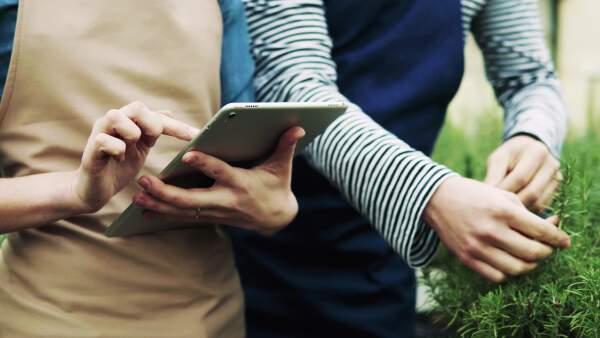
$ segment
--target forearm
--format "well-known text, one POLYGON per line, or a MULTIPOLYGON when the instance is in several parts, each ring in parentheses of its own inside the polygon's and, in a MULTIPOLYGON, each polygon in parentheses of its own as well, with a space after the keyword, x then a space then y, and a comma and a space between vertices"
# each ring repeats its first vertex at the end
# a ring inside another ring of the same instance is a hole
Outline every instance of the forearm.
POLYGON ((567 112, 563 102, 561 92, 549 51, 546 45, 541 24, 536 0, 493 0, 478 8, 476 18, 467 17, 472 12, 464 8, 465 22, 473 22, 472 31, 484 55, 488 78, 493 86, 498 100, 505 110, 505 125, 504 138, 507 139, 518 134, 528 134, 537 138, 545 144, 555 157, 559 157, 567 126, 567 112))
MULTIPOLYGON (((453 174, 448 169, 435 163, 421 153, 416 151, 377 124, 357 106, 351 104, 347 113, 338 119, 306 149, 305 154, 314 166, 338 188, 352 205, 371 222, 382 235, 411 266, 420 266, 428 262, 436 249, 437 239, 433 230, 422 221, 422 213, 432 194, 443 181, 453 174)), ((331 59, 331 41, 328 34, 321 0, 286 1, 280 0, 257 1, 247 0, 246 7, 256 66, 255 84, 258 99, 262 101, 348 101, 337 89, 335 65, 331 59)))
POLYGON ((0 233, 6 233, 43 225, 76 215, 82 212, 73 189, 73 182, 75 182, 75 172, 41 174, 15 178, 4 178, 0 179, 0 224, 0 233))
POLYGON ((527 134, 535 137, 545 144, 555 158, 559 158, 563 142, 566 134, 567 122, 567 112, 565 108, 557 81, 546 80, 545 83, 541 83, 524 87, 519 90, 507 99, 502 101, 504 106, 505 114, 504 141, 518 134, 527 134))
POLYGON ((455 174, 446 168, 436 163, 420 152, 413 149, 378 125, 355 106, 351 106, 346 115, 339 119, 307 148, 306 155, 312 164, 338 188, 355 208, 370 221, 373 225, 410 266, 419 267, 427 264, 436 251, 438 239, 435 233, 422 219, 423 212, 436 189, 447 179, 455 174))

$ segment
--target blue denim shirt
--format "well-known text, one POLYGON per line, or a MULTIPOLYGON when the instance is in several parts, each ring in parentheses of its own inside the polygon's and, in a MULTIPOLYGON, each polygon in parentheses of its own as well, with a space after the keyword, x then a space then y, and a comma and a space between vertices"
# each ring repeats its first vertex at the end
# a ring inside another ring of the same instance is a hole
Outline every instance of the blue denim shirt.
MULTIPOLYGON (((223 22, 223 39, 222 43, 221 76, 222 104, 233 102, 250 102, 254 100, 254 93, 252 83, 252 78, 254 70, 254 64, 250 52, 248 32, 243 5, 240 0, 220 0, 223 22)), ((13 43, 17 16, 18 0, 0 0, 0 91, 3 90, 9 66, 13 43)))
POLYGON ((223 38, 222 42, 221 75, 221 98, 222 104, 233 102, 254 102, 254 97, 253 77, 254 71, 254 62, 250 50, 250 43, 245 14, 244 6, 240 0, 220 0, 223 19, 223 38))

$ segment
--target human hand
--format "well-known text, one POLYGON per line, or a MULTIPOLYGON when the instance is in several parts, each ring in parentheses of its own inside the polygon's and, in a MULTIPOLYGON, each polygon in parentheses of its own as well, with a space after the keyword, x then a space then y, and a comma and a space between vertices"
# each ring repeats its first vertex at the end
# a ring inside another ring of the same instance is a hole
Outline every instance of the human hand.
POLYGON ((149 217, 182 222, 223 224, 256 231, 265 234, 271 234, 285 227, 291 222, 298 212, 298 205, 291 188, 292 162, 296 144, 305 134, 303 128, 295 127, 285 132, 281 137, 276 150, 265 162, 251 169, 236 168, 217 158, 195 151, 188 152, 183 158, 183 162, 192 166, 214 180, 214 185, 208 188, 186 189, 166 184, 157 177, 149 176, 142 177, 137 181, 144 190, 134 196, 134 203, 149 210, 145 215, 149 217))
POLYGON ((570 247, 570 238, 556 226, 559 220, 555 215, 545 220, 527 210, 516 195, 473 180, 460 177, 452 177, 447 180, 436 190, 424 212, 424 218, 438 234, 448 249, 456 255, 462 263, 489 280, 498 283, 505 281, 507 277, 521 275, 536 268, 536 262, 549 256, 553 251, 552 247, 565 248, 570 247))
POLYGON ((544 144, 530 136, 520 135, 508 140, 491 154, 487 163, 487 174, 484 182, 504 190, 515 193, 524 204, 532 211, 539 212, 547 208, 552 200, 555 191, 561 179, 559 169, 561 163, 552 155, 544 144))
POLYGON ((82 213, 95 212, 104 206, 108 200, 126 186, 140 171, 151 148, 161 135, 169 135, 188 142, 198 133, 198 129, 169 117, 170 113, 153 111, 141 102, 134 102, 122 108, 110 110, 102 117, 95 122, 83 154, 80 167, 74 175, 73 190, 77 202, 82 213))

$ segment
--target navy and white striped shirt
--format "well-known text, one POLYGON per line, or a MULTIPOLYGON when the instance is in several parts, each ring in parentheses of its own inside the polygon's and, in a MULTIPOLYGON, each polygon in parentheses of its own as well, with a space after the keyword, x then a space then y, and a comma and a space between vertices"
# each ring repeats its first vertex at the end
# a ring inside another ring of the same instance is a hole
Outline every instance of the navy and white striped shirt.
MULTIPOLYGON (((349 202, 367 218, 392 246, 411 266, 418 267, 427 263, 436 251, 438 240, 436 234, 420 217, 432 194, 445 178, 454 175, 450 170, 434 162, 379 126, 357 106, 351 104, 348 112, 337 120, 306 149, 306 156, 316 168, 344 193, 349 202)), ((472 31, 485 56, 488 77, 505 112, 505 139, 521 132, 534 135, 547 145, 555 156, 559 155, 566 129, 566 115, 558 84, 544 39, 538 16, 536 0, 462 0, 464 32, 472 31)), ((331 57, 332 43, 329 39, 322 0, 244 0, 256 66, 255 85, 259 101, 347 101, 336 86, 336 69, 331 57)))

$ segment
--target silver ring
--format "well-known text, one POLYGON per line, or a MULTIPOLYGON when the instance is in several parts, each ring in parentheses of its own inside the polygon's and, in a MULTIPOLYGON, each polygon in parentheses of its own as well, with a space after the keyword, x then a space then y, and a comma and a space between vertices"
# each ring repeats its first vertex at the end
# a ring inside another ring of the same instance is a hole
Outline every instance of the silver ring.
POLYGON ((200 218, 200 214, 201 210, 200 208, 196 208, 195 211, 193 218, 194 217, 196 219, 200 218))

